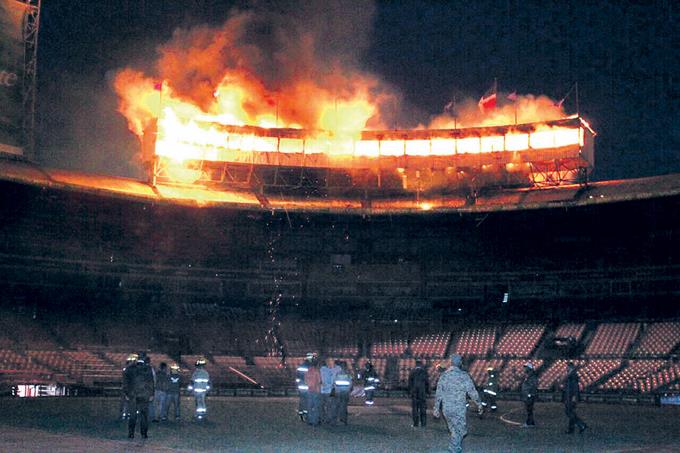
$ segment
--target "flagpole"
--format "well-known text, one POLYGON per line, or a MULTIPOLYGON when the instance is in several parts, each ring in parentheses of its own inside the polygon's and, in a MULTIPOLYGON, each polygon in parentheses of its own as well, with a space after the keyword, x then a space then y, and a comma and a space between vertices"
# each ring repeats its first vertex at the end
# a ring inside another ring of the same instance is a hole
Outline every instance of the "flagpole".
POLYGON ((454 125, 454 129, 457 129, 457 120, 456 101, 456 96, 454 93, 453 102, 453 107, 454 125))
POLYGON ((163 107, 163 103, 162 105, 163 99, 163 91, 164 79, 163 79, 160 84, 159 93, 159 110, 157 116, 157 120, 160 120, 161 118, 163 107))
POLYGON ((574 85, 575 87, 576 106, 576 110, 577 116, 580 116, 579 96, 578 85, 578 81, 576 81, 574 85))
MULTIPOLYGON (((151 173, 149 178, 152 186, 156 186, 157 175, 158 161, 155 155, 156 145, 158 140, 159 130, 161 124, 161 120, 163 111, 163 93, 164 79, 162 79, 160 85, 154 83, 154 90, 158 85, 159 97, 159 103, 158 110, 155 123, 153 142, 153 146, 154 154, 153 159, 150 165, 144 161, 146 166, 147 170, 151 173)), ((142 147, 144 153, 144 143, 142 147)))

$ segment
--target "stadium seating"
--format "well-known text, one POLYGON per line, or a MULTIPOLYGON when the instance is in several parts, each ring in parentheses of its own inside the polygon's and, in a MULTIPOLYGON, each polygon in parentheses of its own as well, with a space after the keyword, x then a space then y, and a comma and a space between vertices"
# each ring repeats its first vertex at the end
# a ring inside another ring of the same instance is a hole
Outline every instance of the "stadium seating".
MULTIPOLYGON (((504 390, 510 390, 514 391, 519 390, 519 387, 526 376, 526 373, 524 367, 527 362, 527 359, 511 359, 506 362, 504 366, 500 371, 498 382, 499 384, 499 389, 504 390)), ((541 368, 543 364, 543 359, 535 359, 531 361, 536 371, 541 368)))
POLYGON ((437 332, 437 333, 422 335, 413 339, 410 346, 412 354, 417 357, 442 357, 445 355, 451 335, 449 332, 437 332))
POLYGON ((658 323, 651 323, 647 324, 635 353, 637 356, 661 356, 669 353, 680 344, 680 322, 660 322, 658 323))
MULTIPOLYGON (((555 390, 562 387, 566 376, 567 370, 566 371, 568 359, 560 359, 555 361, 539 375, 539 390, 555 390)), ((572 360, 576 367, 579 367, 585 364, 586 360, 572 360)))
POLYGON ((631 360, 623 369, 599 386, 600 389, 614 391, 632 390, 635 384, 638 380, 642 380, 658 371, 666 362, 662 360, 631 360))
POLYGON ((554 337, 559 338, 574 338, 578 342, 580 341, 587 325, 583 324, 567 323, 569 324, 563 324, 559 326, 554 333, 554 337))
POLYGON ((582 391, 594 384, 601 379, 621 366, 622 361, 619 359, 596 359, 592 360, 589 360, 582 366, 578 368, 579 382, 582 391))
POLYGON ((639 379, 634 384, 634 389, 642 393, 657 391, 665 386, 667 386, 676 382, 680 379, 680 364, 674 363, 676 364, 669 364, 651 375, 639 379))
POLYGON ((455 353, 461 355, 467 355, 482 356, 488 354, 493 348, 496 337, 496 327, 483 327, 481 328, 477 328, 465 330, 460 333, 454 349, 455 353))
POLYGON ((495 349, 497 355, 504 356, 529 357, 533 351, 537 346, 545 331, 545 325, 515 325, 509 327, 500 338, 495 349))
POLYGON ((373 343, 371 347, 371 355, 375 357, 380 356, 399 356, 405 353, 407 349, 408 345, 407 341, 404 339, 397 339, 393 340, 385 341, 381 342, 373 343))
POLYGON ((91 382, 97 381, 102 382, 114 382, 121 378, 119 369, 96 354, 90 351, 76 350, 78 351, 63 351, 63 354, 66 359, 75 365, 74 372, 84 380, 82 381, 91 382))
POLYGON ((639 323, 603 323, 598 326, 592 339, 586 349, 585 356, 621 356, 625 354, 637 337, 640 329, 639 323))
MULTIPOLYGON (((70 383, 82 380, 82 371, 79 363, 69 359, 62 351, 58 351, 50 350, 46 351, 40 350, 31 350, 26 352, 32 360, 43 364, 59 376, 54 377, 56 381, 63 380, 70 383)), ((120 379, 120 372, 118 372, 117 378, 120 379)))
MULTIPOLYGON (((289 354, 284 365, 278 354, 272 354, 267 337, 268 319, 238 321, 202 321, 198 324, 169 321, 168 328, 178 336, 189 336, 196 327, 204 334, 191 342, 192 353, 175 356, 152 346, 149 356, 155 368, 163 361, 169 365, 178 359, 185 383, 190 376, 197 358, 203 354, 207 359, 206 367, 215 385, 225 387, 293 388, 296 366, 304 360, 304 352, 316 351, 330 363, 337 359, 346 361, 352 376, 370 357, 385 389, 405 388, 416 359, 424 360, 433 388, 439 376, 438 362, 448 366, 447 347, 461 354, 476 385, 485 384, 489 365, 497 370, 502 392, 517 391, 524 377, 524 364, 530 359, 539 373, 539 387, 543 390, 559 390, 563 384, 566 371, 566 359, 554 356, 556 350, 541 348, 543 338, 572 337, 588 341, 586 352, 572 360, 577 364, 582 390, 593 392, 644 393, 666 391, 676 388, 680 377, 680 367, 673 363, 679 321, 635 323, 620 323, 582 324, 562 324, 552 328, 544 324, 486 325, 466 328, 453 335, 440 328, 427 331, 423 324, 373 325, 368 329, 361 323, 336 324, 329 321, 305 322, 282 319, 281 330, 286 348, 299 353, 289 354), (361 344, 371 345, 368 357, 358 355, 361 344)), ((140 325, 126 325, 110 321, 102 321, 91 325, 68 321, 54 324, 49 329, 25 316, 11 315, 4 319, 17 324, 16 328, 7 327, 3 334, 7 347, 0 349, 0 380, 4 382, 56 382, 61 384, 113 388, 120 385, 122 372, 128 352, 149 349, 132 342, 140 342, 153 345, 158 339, 142 338, 145 328, 140 325), (143 332, 127 340, 117 338, 127 331, 143 332), (102 337, 107 337, 108 346, 103 345, 102 337)))
POLYGON ((468 371, 474 382, 478 386, 482 386, 487 380, 487 371, 490 366, 496 370, 500 370, 504 363, 503 359, 475 359, 469 367, 468 371))

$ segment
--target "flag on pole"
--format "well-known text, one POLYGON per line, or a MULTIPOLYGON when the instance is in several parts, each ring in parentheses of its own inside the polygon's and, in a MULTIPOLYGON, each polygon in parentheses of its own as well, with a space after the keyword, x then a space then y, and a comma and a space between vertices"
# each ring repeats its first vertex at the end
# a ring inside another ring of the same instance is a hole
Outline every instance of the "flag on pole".
POLYGON ((163 83, 163 81, 159 81, 161 82, 156 82, 154 85, 154 90, 158 91, 162 91, 163 83))
POLYGON ((514 91, 507 95, 507 99, 514 102, 518 100, 518 96, 516 92, 517 91, 514 91))
POLYGON ((496 91, 496 85, 495 85, 485 93, 480 99, 478 103, 478 107, 482 113, 495 109, 497 96, 496 91))

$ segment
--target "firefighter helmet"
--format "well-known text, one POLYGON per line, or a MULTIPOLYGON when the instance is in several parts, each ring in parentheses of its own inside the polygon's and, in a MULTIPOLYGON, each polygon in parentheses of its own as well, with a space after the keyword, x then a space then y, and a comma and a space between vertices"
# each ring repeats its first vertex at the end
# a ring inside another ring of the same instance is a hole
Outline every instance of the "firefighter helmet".
POLYGON ((128 363, 132 363, 137 361, 138 357, 138 354, 134 353, 132 353, 128 355, 126 360, 128 363))
POLYGON ((198 366, 203 366, 206 364, 206 360, 205 358, 201 356, 196 360, 195 364, 198 368, 198 366))
POLYGON ((172 363, 170 367, 171 370, 177 372, 180 370, 180 366, 176 363, 172 363))

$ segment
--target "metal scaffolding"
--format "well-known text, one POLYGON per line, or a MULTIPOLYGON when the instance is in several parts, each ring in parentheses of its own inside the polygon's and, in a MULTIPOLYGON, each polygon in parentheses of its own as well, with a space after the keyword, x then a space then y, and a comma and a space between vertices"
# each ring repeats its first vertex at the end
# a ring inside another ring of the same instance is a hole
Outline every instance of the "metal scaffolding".
POLYGON ((35 147, 35 125, 36 91, 37 55, 41 0, 23 0, 26 6, 23 24, 24 58, 24 72, 22 84, 23 91, 22 93, 24 117, 22 126, 25 144, 29 157, 36 158, 35 147))

